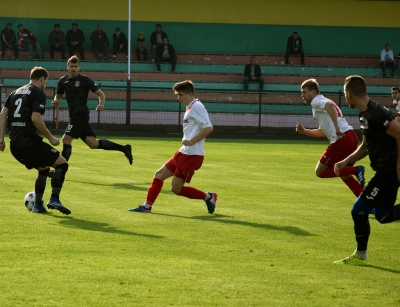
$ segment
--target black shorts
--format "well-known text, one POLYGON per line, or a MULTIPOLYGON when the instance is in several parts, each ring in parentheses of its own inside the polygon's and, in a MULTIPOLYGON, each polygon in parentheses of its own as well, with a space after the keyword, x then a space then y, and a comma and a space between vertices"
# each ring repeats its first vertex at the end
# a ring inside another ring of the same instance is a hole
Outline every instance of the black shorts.
POLYGON ((398 191, 400 185, 398 181, 396 171, 389 173, 381 172, 377 172, 368 183, 361 195, 361 198, 374 207, 379 206, 392 207, 395 205, 398 191))
POLYGON ((21 164, 25 165, 27 169, 37 168, 49 166, 49 167, 53 166, 56 161, 61 154, 54 148, 45 142, 41 142, 36 145, 26 148, 10 146, 11 153, 21 164))
POLYGON ((89 123, 89 114, 87 113, 82 113, 84 114, 79 114, 75 115, 71 118, 69 123, 65 131, 65 134, 75 139, 80 138, 81 138, 84 142, 87 136, 92 136, 96 137, 96 136, 91 127, 89 123))

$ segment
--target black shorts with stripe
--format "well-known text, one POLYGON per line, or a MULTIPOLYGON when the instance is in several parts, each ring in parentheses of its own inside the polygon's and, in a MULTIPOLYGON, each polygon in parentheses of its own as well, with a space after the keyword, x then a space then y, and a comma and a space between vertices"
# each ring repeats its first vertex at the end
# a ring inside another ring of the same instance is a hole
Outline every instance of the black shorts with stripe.
POLYGON ((49 165, 49 167, 53 166, 56 161, 61 154, 54 148, 45 142, 41 141, 37 145, 28 147, 16 147, 11 145, 10 148, 12 154, 21 164, 25 165, 27 169, 36 168, 34 169, 43 168, 49 165))

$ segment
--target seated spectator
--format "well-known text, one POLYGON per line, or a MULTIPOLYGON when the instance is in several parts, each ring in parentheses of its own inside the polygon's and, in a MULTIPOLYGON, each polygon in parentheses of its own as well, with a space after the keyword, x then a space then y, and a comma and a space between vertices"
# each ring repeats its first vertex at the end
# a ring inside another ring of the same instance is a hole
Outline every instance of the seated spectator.
POLYGON ((18 27, 19 31, 18 35, 19 39, 18 46, 21 49, 28 49, 29 54, 29 58, 32 59, 34 58, 33 53, 33 48, 35 47, 37 51, 37 55, 36 58, 44 59, 44 57, 39 43, 35 37, 32 32, 24 28, 23 24, 19 24, 18 27))
POLYGON ((381 51, 380 58, 380 65, 382 69, 382 77, 386 77, 386 72, 385 74, 386 67, 391 67, 391 71, 392 71, 391 75, 392 77, 394 76, 395 66, 394 58, 392 50, 390 48, 390 44, 386 43, 385 48, 381 51))
POLYGON ((151 35, 150 41, 152 46, 152 62, 154 62, 157 55, 157 53, 158 47, 162 45, 163 44, 163 40, 164 38, 168 39, 168 37, 166 33, 161 30, 162 28, 160 24, 156 24, 156 31, 154 31, 151 35))
POLYGON ((285 57, 285 63, 289 65, 289 54, 300 54, 301 60, 301 64, 303 65, 305 64, 304 59, 304 54, 301 37, 298 36, 298 32, 293 32, 293 35, 288 38, 287 41, 287 47, 285 57))
POLYGON ((54 26, 54 30, 50 32, 48 39, 48 41, 50 45, 50 53, 51 59, 54 59, 54 52, 57 48, 61 53, 62 59, 66 59, 65 56, 65 33, 60 30, 60 26, 59 24, 55 24, 54 26))
POLYGON ((12 27, 11 23, 6 23, 6 28, 2 31, 0 35, 2 43, 2 58, 4 58, 6 49, 10 50, 10 49, 14 50, 14 58, 18 59, 18 51, 17 42, 16 38, 15 33, 12 29, 12 27))
POLYGON ((136 44, 136 51, 137 61, 141 61, 140 59, 140 55, 143 54, 143 60, 146 61, 147 61, 147 55, 146 40, 144 37, 144 32, 139 32, 138 39, 137 37, 136 44))
POLYGON ((118 27, 117 27, 114 34, 113 35, 113 60, 116 60, 116 55, 118 51, 120 51, 125 52, 127 59, 128 57, 128 42, 126 37, 125 34, 122 33, 120 28, 118 27))
POLYGON ((169 44, 168 38, 164 38, 163 41, 162 45, 158 46, 156 60, 157 70, 161 72, 160 63, 161 62, 171 62, 172 66, 171 71, 174 72, 176 67, 177 59, 173 46, 169 44))
POLYGON ((66 39, 67 43, 69 49, 70 57, 72 57, 74 53, 74 50, 78 50, 80 54, 80 60, 85 60, 84 56, 84 52, 83 43, 85 41, 85 37, 83 31, 78 28, 78 24, 77 23, 73 23, 72 25, 72 29, 68 30, 66 35, 66 39))
POLYGON ((102 25, 98 23, 97 28, 97 30, 93 31, 91 35, 90 39, 92 42, 92 50, 97 60, 101 60, 101 56, 98 56, 98 53, 99 49, 102 53, 103 51, 104 59, 104 60, 108 60, 108 53, 109 41, 107 35, 102 29, 102 25))
POLYGON ((245 65, 244 74, 244 87, 245 91, 248 91, 249 82, 255 82, 259 83, 259 90, 262 91, 264 86, 264 80, 261 76, 261 70, 260 65, 256 64, 256 61, 254 57, 250 57, 250 64, 245 65))

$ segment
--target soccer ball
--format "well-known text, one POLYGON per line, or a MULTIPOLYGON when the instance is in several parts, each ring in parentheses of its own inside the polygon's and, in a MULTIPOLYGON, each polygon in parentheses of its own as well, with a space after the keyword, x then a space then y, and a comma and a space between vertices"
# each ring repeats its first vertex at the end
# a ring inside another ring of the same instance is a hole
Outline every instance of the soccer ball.
MULTIPOLYGON (((26 208, 30 211, 32 211, 35 201, 35 192, 30 192, 28 193, 27 193, 24 199, 24 203, 26 208)), ((43 197, 42 200, 43 202, 43 197)))

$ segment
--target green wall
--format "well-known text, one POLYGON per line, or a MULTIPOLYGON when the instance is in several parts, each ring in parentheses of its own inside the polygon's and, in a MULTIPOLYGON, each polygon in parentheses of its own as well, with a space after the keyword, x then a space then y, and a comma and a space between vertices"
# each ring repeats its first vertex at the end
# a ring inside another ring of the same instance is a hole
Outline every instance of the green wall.
MULTIPOLYGON (((400 51, 400 43, 396 38, 399 32, 398 28, 334 26, 311 26, 252 24, 229 24, 174 22, 162 22, 163 30, 169 35, 170 41, 178 53, 214 53, 237 54, 284 54, 287 38, 294 31, 298 31, 303 40, 303 45, 306 55, 351 55, 376 56, 378 61, 379 53, 387 42, 391 44, 393 50, 396 56, 400 51)), ((0 17, 0 29, 4 28, 7 22, 11 22, 15 32, 18 24, 23 23, 25 27, 33 32, 43 48, 48 49, 47 38, 55 23, 60 23, 62 31, 67 32, 71 27, 72 22, 77 22, 86 36, 85 49, 90 50, 90 33, 95 30, 98 23, 103 24, 103 29, 108 35, 111 42, 115 27, 120 26, 122 30, 127 35, 127 26, 126 21, 113 21, 50 19, 0 17)), ((144 31, 148 42, 148 49, 150 45, 150 35, 155 27, 155 22, 132 22, 132 45, 134 46, 138 31, 144 31)))

